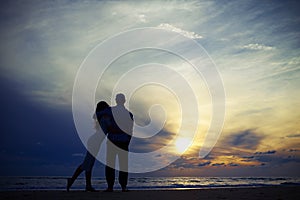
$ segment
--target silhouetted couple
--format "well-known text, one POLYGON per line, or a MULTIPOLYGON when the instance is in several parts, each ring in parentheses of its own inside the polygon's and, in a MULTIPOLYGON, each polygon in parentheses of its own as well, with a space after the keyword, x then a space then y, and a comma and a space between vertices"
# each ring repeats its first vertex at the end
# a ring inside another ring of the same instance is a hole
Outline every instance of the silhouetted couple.
POLYGON ((111 108, 105 101, 100 101, 97 105, 94 117, 95 125, 96 132, 88 139, 87 146, 88 150, 82 164, 78 166, 72 177, 67 180, 67 191, 68 191, 78 176, 85 170, 86 184, 86 191, 95 191, 91 183, 91 179, 92 169, 94 165, 96 156, 106 135, 107 138, 106 162, 105 173, 108 188, 104 191, 108 192, 112 192, 115 180, 115 163, 117 156, 119 161, 119 182, 122 188, 122 191, 127 191, 128 173, 128 156, 129 144, 132 136, 133 124, 133 115, 125 108, 124 104, 126 100, 124 94, 117 94, 115 98, 117 105, 111 108), (103 131, 104 135, 100 132, 100 126, 103 131))

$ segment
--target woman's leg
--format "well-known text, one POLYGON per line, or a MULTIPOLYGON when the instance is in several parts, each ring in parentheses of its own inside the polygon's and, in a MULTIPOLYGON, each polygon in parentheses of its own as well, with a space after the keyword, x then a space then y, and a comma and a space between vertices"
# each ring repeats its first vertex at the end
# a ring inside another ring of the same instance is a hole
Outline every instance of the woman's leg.
POLYGON ((68 192, 70 188, 79 175, 83 172, 83 170, 80 164, 77 169, 75 171, 72 177, 67 179, 67 190, 68 192))
POLYGON ((85 160, 83 164, 83 167, 81 167, 85 170, 86 186, 86 191, 95 191, 95 190, 92 186, 91 181, 92 171, 95 161, 95 157, 91 154, 88 152, 87 152, 85 160))
POLYGON ((92 186, 91 181, 92 171, 90 170, 85 172, 86 182, 86 191, 88 191, 92 192, 96 191, 92 186))

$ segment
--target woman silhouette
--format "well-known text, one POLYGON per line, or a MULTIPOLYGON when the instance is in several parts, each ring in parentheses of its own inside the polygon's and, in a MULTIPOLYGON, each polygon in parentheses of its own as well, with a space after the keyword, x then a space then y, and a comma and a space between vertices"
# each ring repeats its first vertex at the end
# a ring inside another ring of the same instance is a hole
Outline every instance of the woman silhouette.
MULTIPOLYGON (((90 192, 94 192, 96 191, 92 186, 91 181, 92 169, 94 165, 95 161, 95 159, 94 155, 98 155, 97 154, 100 148, 100 146, 105 137, 105 135, 101 133, 100 127, 101 123, 101 118, 99 122, 97 119, 96 114, 104 110, 110 106, 104 101, 100 101, 97 105, 96 111, 94 115, 93 114, 93 118, 95 122, 95 126, 96 132, 88 139, 87 146, 87 150, 86 155, 83 162, 78 166, 74 173, 72 177, 67 179, 67 190, 68 192, 70 188, 79 175, 84 171, 85 171, 86 184, 86 191, 90 192)), ((106 135, 107 131, 105 127, 101 126, 102 130, 106 135)), ((103 116, 104 121, 105 120, 105 116, 103 116)))

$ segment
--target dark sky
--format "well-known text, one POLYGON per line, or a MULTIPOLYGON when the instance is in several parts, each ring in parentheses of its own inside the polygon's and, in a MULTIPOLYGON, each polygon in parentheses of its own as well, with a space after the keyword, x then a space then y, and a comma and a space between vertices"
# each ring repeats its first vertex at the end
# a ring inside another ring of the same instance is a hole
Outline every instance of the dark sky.
POLYGON ((1 83, 0 85, 2 93, 1 102, 1 126, 2 130, 1 139, 1 169, 0 171, 1 175, 21 175, 42 174, 45 172, 43 168, 53 166, 49 173, 61 175, 66 172, 61 169, 54 166, 67 166, 76 161, 78 162, 78 158, 71 155, 75 153, 84 153, 84 148, 76 132, 72 117, 71 108, 67 109, 63 109, 46 106, 33 102, 29 102, 25 96, 21 94, 22 87, 20 83, 11 82, 4 78, 0 78, 1 83))

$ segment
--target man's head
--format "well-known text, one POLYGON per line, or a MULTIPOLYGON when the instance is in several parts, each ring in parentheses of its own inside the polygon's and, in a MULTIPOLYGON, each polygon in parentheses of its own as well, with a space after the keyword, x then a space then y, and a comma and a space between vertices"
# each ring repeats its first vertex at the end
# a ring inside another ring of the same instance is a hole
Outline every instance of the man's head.
POLYGON ((124 94, 120 93, 116 95, 116 100, 115 98, 117 105, 124 105, 125 101, 126 101, 125 96, 124 94))

